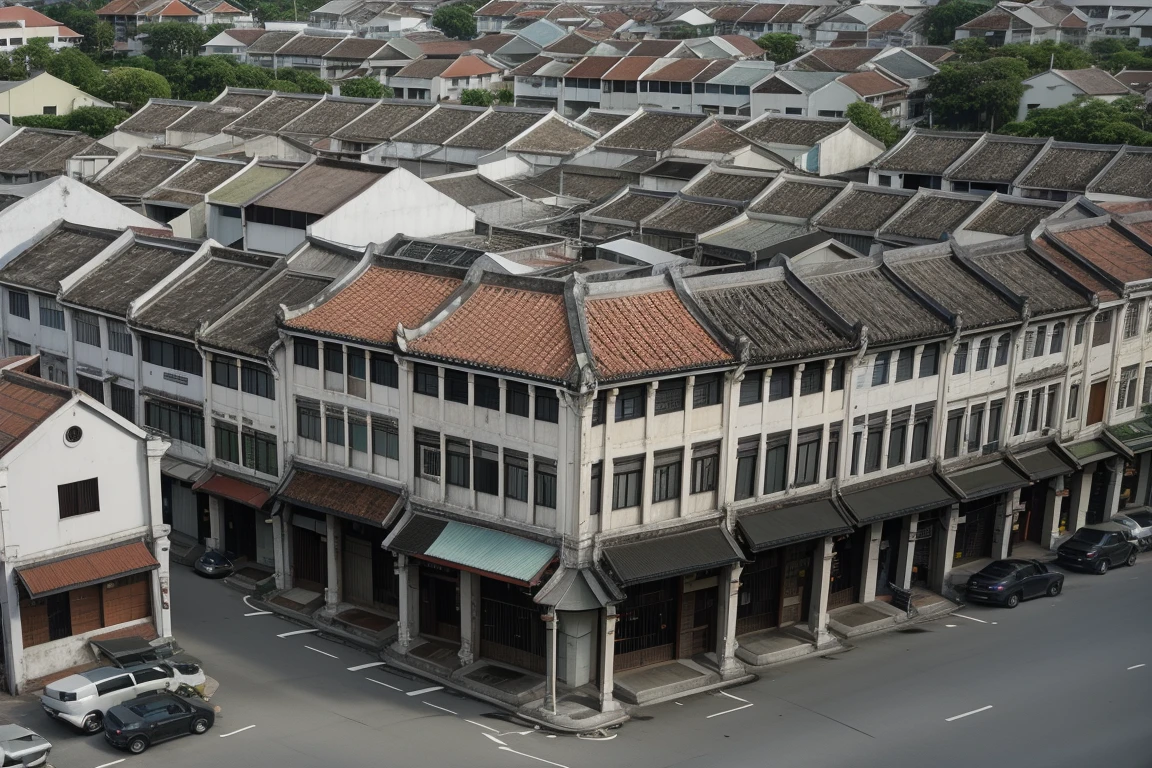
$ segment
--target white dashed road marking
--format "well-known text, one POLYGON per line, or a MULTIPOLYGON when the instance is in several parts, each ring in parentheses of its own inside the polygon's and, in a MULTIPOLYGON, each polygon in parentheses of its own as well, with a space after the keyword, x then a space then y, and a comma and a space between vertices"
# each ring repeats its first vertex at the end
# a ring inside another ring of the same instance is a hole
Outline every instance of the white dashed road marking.
POLYGON ((502 741, 496 737, 486 733, 482 735, 499 745, 506 746, 506 743, 502 741))
POLYGON ((408 696, 416 696, 436 691, 442 690, 444 686, 436 686, 432 687, 421 689, 407 693, 408 696))
POLYGON ((370 678, 364 678, 367 680, 376 684, 390 689, 396 691, 403 692, 403 689, 390 685, 381 681, 370 678))
POLYGON ((505 751, 543 763, 548 765, 557 766, 557 768, 569 768, 563 765, 537 757, 516 751, 506 746, 500 746, 498 749, 505 751))
POLYGON ((1147 666, 1144 664, 1139 664, 1137 665, 1131 666, 1127 668, 1128 670, 1129 671, 1147 666))
POLYGON ((255 725, 250 725, 239 729, 225 734, 221 734, 219 738, 224 738, 229 736, 238 734, 245 731, 252 729, 256 727, 255 725))
POLYGON ((348 671, 354 672, 381 666, 385 666, 385 662, 380 661, 357 665, 347 668, 348 671))
POLYGON ((118 760, 95 767, 98 768, 110 768, 110 766, 117 765, 126 761, 127 759, 123 758, 118 760))
POLYGON ((319 630, 315 628, 310 628, 312 629, 307 629, 292 631, 284 633, 278 634, 277 637, 282 638, 304 634, 315 633, 319 631, 319 630))
POLYGON ((465 723, 466 722, 488 730, 495 732, 497 732, 497 729, 487 725, 476 722, 471 720, 465 719, 465 723))
POLYGON ((339 657, 332 654, 310 646, 303 646, 306 648, 313 651, 329 657, 334 659, 339 657))
POLYGON ((972 621, 984 624, 990 623, 984 620, 983 620, 968 616, 959 614, 952 614, 959 618, 963 618, 972 621))
POLYGON ((425 701, 422 701, 422 703, 428 706, 448 713, 453 715, 457 715, 458 713, 440 706, 435 705, 425 701))
POLYGON ((970 716, 993 708, 992 704, 987 706, 945 719, 946 722, 950 722, 970 716))

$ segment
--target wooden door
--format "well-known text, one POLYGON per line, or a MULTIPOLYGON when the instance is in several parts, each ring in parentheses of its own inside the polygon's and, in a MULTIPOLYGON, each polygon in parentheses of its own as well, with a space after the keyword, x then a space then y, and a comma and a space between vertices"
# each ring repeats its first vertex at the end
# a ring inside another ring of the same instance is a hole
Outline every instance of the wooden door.
POLYGON ((151 616, 151 604, 150 595, 151 573, 149 572, 118 579, 111 588, 106 584, 100 585, 103 604, 104 627, 109 627, 114 625, 151 616))
POLYGON ((293 573, 295 585, 302 588, 321 592, 327 585, 328 578, 327 569, 327 547, 320 535, 311 530, 294 525, 292 532, 293 544, 293 573))
POLYGON ((72 634, 80 634, 98 629, 103 626, 102 617, 101 584, 72 590, 68 594, 70 603, 71 623, 72 634))
POLYGON ((372 543, 368 540, 345 535, 342 559, 343 591, 342 600, 363 605, 371 605, 373 601, 373 590, 372 543))
POLYGON ((1092 385, 1090 389, 1086 424, 1091 425, 1103 421, 1106 402, 1107 388, 1107 381, 1102 381, 1092 385))

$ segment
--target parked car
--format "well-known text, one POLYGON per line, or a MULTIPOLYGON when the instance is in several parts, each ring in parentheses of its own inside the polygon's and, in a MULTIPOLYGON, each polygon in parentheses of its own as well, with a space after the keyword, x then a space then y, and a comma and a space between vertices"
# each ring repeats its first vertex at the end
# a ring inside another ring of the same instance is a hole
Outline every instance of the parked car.
POLYGON ((189 655, 172 639, 148 641, 138 636, 120 638, 88 641, 97 662, 105 657, 111 665, 122 668, 165 661, 199 664, 199 660, 189 655))
POLYGON ((188 699, 169 693, 162 693, 139 697, 109 709, 105 718, 105 738, 113 747, 126 750, 133 754, 140 754, 153 744, 190 734, 202 734, 208 731, 214 723, 215 712, 212 708, 194 700, 188 699))
POLYGON ((1123 564, 1134 565, 1138 548, 1128 527, 1115 521, 1082 527, 1074 535, 1057 549, 1058 563, 1064 567, 1088 570, 1100 575, 1106 573, 1110 567, 1123 564))
POLYGON ((1136 510, 1112 517, 1112 521, 1120 523, 1130 530, 1138 546, 1139 551, 1143 552, 1152 549, 1152 511, 1146 510, 1136 510))
POLYGON ((214 550, 208 550, 194 563, 194 570, 202 575, 213 578, 224 578, 234 573, 234 563, 224 554, 214 550))
POLYGON ((1046 595, 1053 597, 1059 594, 1063 586, 1065 574, 1049 571, 1044 564, 1035 560, 1010 559, 994 561, 970 578, 967 583, 967 597, 969 601, 1000 604, 1013 609, 1023 600, 1046 595))
POLYGON ((35 768, 46 765, 52 745, 45 739, 34 732, 17 724, 0 725, 0 763, 4 766, 24 766, 24 768, 35 768))
POLYGON ((146 693, 165 690, 176 690, 182 683, 194 687, 205 684, 206 676, 198 664, 165 661, 123 668, 104 667, 68 676, 46 686, 41 701, 43 709, 51 717, 62 720, 90 735, 102 730, 104 714, 111 708, 146 693))

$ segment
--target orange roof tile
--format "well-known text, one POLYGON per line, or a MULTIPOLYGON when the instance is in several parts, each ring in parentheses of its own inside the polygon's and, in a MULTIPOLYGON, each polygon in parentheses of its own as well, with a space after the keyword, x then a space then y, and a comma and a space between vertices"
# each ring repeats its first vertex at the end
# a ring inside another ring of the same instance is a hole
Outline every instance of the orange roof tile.
POLYGON ((895 12, 875 22, 875 23, 868 28, 870 32, 887 31, 898 30, 914 17, 902 12, 895 12))
POLYGON ((441 78, 465 77, 491 74, 501 72, 498 68, 494 67, 475 55, 462 56, 454 61, 450 66, 441 73, 441 78))
POLYGON ((71 392, 66 388, 46 382, 34 376, 5 371, 0 379, 0 456, 12 448, 57 410, 71 399, 71 392))
POLYGON ((36 27, 59 26, 58 22, 35 10, 22 6, 0 7, 0 22, 13 21, 23 21, 26 28, 36 27))
POLYGON ((192 17, 200 14, 177 0, 173 0, 162 9, 157 11, 152 11, 147 15, 151 16, 172 17, 177 16, 192 17))
POLYGON ((372 266, 363 274, 327 301, 309 311, 286 322, 288 327, 381 344, 392 344, 397 324, 403 323, 407 327, 419 326, 430 313, 460 286, 462 280, 419 272, 372 266))
POLYGON ((622 60, 618 57, 600 56, 592 56, 581 59, 565 76, 571 78, 578 78, 599 79, 622 60))
POLYGON ((896 82, 874 71, 858 72, 845 75, 839 78, 840 81, 860 95, 866 97, 873 96, 907 88, 908 87, 896 82))
POLYGON ((243 14, 247 12, 227 2, 222 2, 210 11, 214 14, 234 14, 232 13, 243 14))
POLYGON ((596 367, 601 376, 608 380, 675 370, 703 367, 731 362, 734 358, 691 315, 673 290, 669 289, 645 294, 587 300, 586 307, 590 339, 596 367))
POLYGON ((50 563, 17 568, 17 573, 32 597, 37 598, 79 587, 105 582, 116 578, 157 568, 159 564, 142 541, 68 558, 50 563))
POLYGON ((235 501, 259 509, 268 501, 270 495, 267 489, 220 473, 212 473, 206 478, 194 484, 193 489, 235 501))
POLYGON ((721 35, 720 38, 737 48, 743 55, 756 57, 764 55, 764 50, 753 40, 743 35, 732 34, 721 35))
POLYGON ((517 372, 554 380, 565 380, 572 374, 575 361, 563 295, 495 285, 486 283, 480 285, 467 300, 429 333, 409 344, 411 351, 450 360, 478 365, 497 370, 517 372))
POLYGON ((1054 263, 1078 282, 1096 293, 1101 301, 1110 301, 1118 298, 1117 293, 1096 277, 1070 258, 1051 246, 1042 239, 1038 239, 1033 241, 1037 248, 1042 252, 1054 263))
MULTIPOLYGON (((602 76, 601 79, 610 80, 638 80, 643 73, 659 59, 654 56, 631 56, 616 60, 618 63, 602 76)), ((572 70, 566 75, 572 77, 572 70)))
POLYGON ((307 471, 297 468, 285 488, 278 494, 278 498, 310 508, 332 512, 340 516, 362 520, 379 525, 383 523, 396 505, 399 498, 396 494, 374 485, 349 479, 307 471))
POLYGON ((448 40, 440 40, 438 41, 418 42, 417 44, 423 54, 427 56, 434 56, 459 55, 466 51, 474 47, 470 41, 448 40))
POLYGON ((710 66, 713 61, 706 59, 677 59, 662 67, 641 76, 641 80, 670 81, 690 81, 710 66))
MULTIPOLYGON (((1152 255, 1107 224, 1079 229, 1048 233, 1051 237, 1071 248, 1083 257, 1114 277, 1124 282, 1152 279, 1152 255)), ((1147 225, 1137 225, 1133 228, 1145 237, 1149 234, 1147 225)))

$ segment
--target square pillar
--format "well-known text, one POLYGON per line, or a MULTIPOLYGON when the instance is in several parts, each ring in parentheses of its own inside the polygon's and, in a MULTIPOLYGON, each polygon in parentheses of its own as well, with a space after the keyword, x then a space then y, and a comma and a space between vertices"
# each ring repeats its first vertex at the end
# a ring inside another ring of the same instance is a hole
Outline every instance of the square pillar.
POLYGON ((1072 475, 1071 499, 1068 526, 1068 531, 1075 531, 1086 524, 1092 477, 1096 468, 1096 461, 1083 466, 1080 472, 1072 475))
POLYGON ((219 498, 213 495, 208 495, 208 501, 210 533, 209 537, 205 539, 205 544, 208 549, 217 549, 223 552, 224 546, 224 538, 223 515, 222 503, 219 498))
POLYGON ((277 591, 292 588, 291 571, 287 553, 289 551, 286 545, 286 532, 287 526, 284 519, 285 514, 273 514, 272 519, 273 541, 275 565, 275 583, 277 591))
POLYGON ((461 666, 467 666, 473 663, 480 644, 479 638, 481 626, 480 604, 481 576, 467 571, 460 571, 459 582, 460 622, 460 648, 458 655, 461 666))
POLYGON ((592 678, 592 669, 594 662, 595 634, 599 625, 599 611, 567 611, 557 612, 557 666, 558 678, 574 688, 587 684, 592 678))
POLYGON ((955 557, 955 546, 959 515, 959 504, 951 504, 942 519, 943 529, 939 536, 934 555, 932 571, 929 584, 932 591, 943 595, 948 576, 952 568, 955 557))
POLYGON ((609 606, 605 608, 603 626, 604 630, 601 644, 600 667, 600 684, 599 688, 600 708, 601 713, 607 713, 621 710, 621 705, 614 698, 614 635, 617 619, 616 606, 609 606))
POLYGON ((745 670, 735 657, 737 646, 735 634, 740 581, 743 565, 738 564, 723 567, 717 588, 718 592, 717 600, 718 604, 716 652, 717 662, 722 679, 730 679, 744 675, 745 670))
POLYGON ((328 513, 326 522, 327 585, 325 589, 325 608, 333 611, 342 599, 342 553, 343 549, 342 530, 339 519, 328 513))
POLYGON ((866 548, 864 557, 861 566, 863 570, 861 576, 860 603, 874 602, 876 595, 880 545, 882 536, 883 522, 876 522, 869 526, 865 544, 866 548))
POLYGON ((1121 458, 1114 458, 1108 462, 1110 473, 1109 482, 1106 495, 1106 501, 1103 514, 1103 520, 1108 521, 1119 512, 1119 503, 1125 467, 1125 461, 1121 458))
POLYGON ((554 610, 539 616, 545 626, 545 690, 544 707, 551 709, 554 715, 556 712, 557 693, 556 689, 558 672, 557 667, 557 616, 554 610))
POLYGON ((395 567, 399 581, 397 637, 395 647, 399 653, 406 654, 419 627, 419 566, 411 561, 406 555, 397 554, 395 567))
MULTIPOLYGON (((1049 480, 1044 488, 1045 492, 1044 512, 1042 522, 1041 545, 1050 550, 1054 550, 1061 536, 1059 528, 1060 512, 1065 482, 1064 476, 1058 476, 1049 480)), ((1040 486, 1034 486, 1033 493, 1035 493, 1040 486)))
POLYGON ((1016 490, 1002 495, 997 505, 994 521, 994 535, 992 551, 992 559, 1004 559, 1008 557, 1012 539, 1014 522, 1016 518, 1015 509, 1019 502, 1020 492, 1016 490))
POLYGON ((1149 497, 1149 472, 1152 471, 1152 453, 1143 453, 1136 457, 1138 472, 1138 482, 1131 503, 1135 506, 1141 506, 1146 504, 1149 497))
MULTIPOLYGON (((901 522, 901 531, 899 539, 899 549, 896 555, 896 570, 893 575, 893 579, 897 586, 903 589, 909 589, 911 585, 913 562, 920 524, 919 513, 914 513, 903 518, 901 522)), ((931 519, 924 523, 931 526, 931 519)))
POLYGON ((831 536, 827 536, 814 547, 813 577, 811 581, 813 592, 811 599, 809 613, 809 629, 818 649, 832 642, 827 630, 829 589, 831 577, 831 566, 833 558, 833 540, 831 536))

